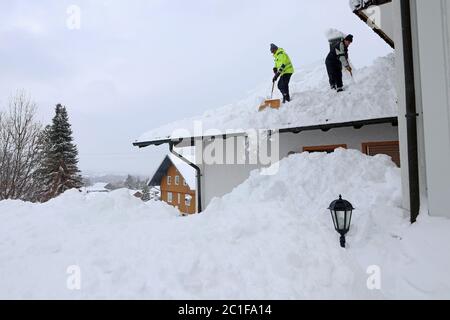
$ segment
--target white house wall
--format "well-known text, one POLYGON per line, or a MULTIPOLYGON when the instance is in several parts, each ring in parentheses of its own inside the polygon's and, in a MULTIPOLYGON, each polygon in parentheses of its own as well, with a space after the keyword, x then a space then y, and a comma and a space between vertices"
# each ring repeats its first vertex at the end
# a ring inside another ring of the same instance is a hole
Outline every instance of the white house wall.
POLYGON ((422 133, 424 141, 424 148, 420 155, 426 166, 426 186, 428 197, 428 205, 430 214, 434 216, 450 216, 450 211, 447 204, 450 197, 450 72, 450 42, 449 38, 450 32, 450 5, 447 0, 415 0, 413 4, 412 21, 417 30, 414 40, 416 75, 420 82, 420 86, 416 88, 419 107, 423 113, 423 119, 419 119, 422 123, 424 129, 422 133))
POLYGON ((221 197, 231 192, 235 188, 247 180, 250 175, 250 172, 258 168, 258 166, 252 165, 209 165, 204 167, 203 175, 204 173, 204 187, 203 192, 204 202, 207 206, 215 197, 221 197))
MULTIPOLYGON (((398 141, 398 128, 390 124, 367 125, 360 129, 348 128, 339 128, 324 132, 320 130, 310 131, 305 131, 298 134, 288 133, 280 134, 280 158, 282 159, 288 156, 289 152, 302 152, 303 147, 342 144, 346 144, 349 149, 362 150, 362 144, 368 142, 393 141, 398 141)), ((248 164, 234 165, 208 164, 203 163, 199 165, 202 171, 202 202, 204 209, 208 206, 212 199, 216 197, 221 197, 229 193, 235 188, 247 180, 251 172, 262 167, 261 165, 248 164)), ((203 151, 206 146, 212 142, 204 142, 203 151)), ((200 153, 195 157, 200 160, 200 153)), ((202 149, 197 148, 197 152, 202 149)), ((233 140, 235 138, 228 138, 233 140)))
MULTIPOLYGON (((203 160, 203 164, 197 161, 202 173, 202 202, 203 208, 206 208, 213 199, 217 197, 221 197, 231 192, 236 187, 243 183, 249 176, 251 171, 260 168, 260 166, 250 164, 247 158, 246 164, 212 164, 203 160)), ((231 153, 227 151, 230 151, 236 155, 242 150, 246 150, 245 138, 241 137, 231 137, 225 140, 219 138, 212 141, 203 141, 201 150, 197 144, 196 149, 196 159, 203 159, 203 154, 208 146, 214 145, 216 149, 220 149, 219 145, 223 146, 224 163, 226 163, 226 157, 231 153), (232 150, 228 143, 231 142, 232 150)), ((247 151, 244 156, 248 158, 247 151)))
POLYGON ((369 142, 392 141, 398 141, 398 128, 390 124, 380 124, 378 125, 371 125, 365 126, 360 129, 355 129, 351 127, 331 129, 330 131, 324 132, 320 130, 299 132, 299 134, 287 133, 282 135, 280 139, 280 154, 285 157, 291 152, 302 152, 304 147, 332 145, 346 144, 348 149, 353 149, 362 151, 362 144, 369 142))

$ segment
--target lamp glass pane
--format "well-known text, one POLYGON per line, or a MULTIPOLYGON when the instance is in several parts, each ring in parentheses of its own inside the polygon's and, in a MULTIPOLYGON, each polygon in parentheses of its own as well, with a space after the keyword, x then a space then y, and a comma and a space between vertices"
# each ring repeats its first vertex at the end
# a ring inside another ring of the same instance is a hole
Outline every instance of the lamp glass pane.
POLYGON ((342 231, 345 230, 346 224, 345 214, 346 216, 346 211, 336 211, 337 220, 337 224, 338 230, 342 231))
POLYGON ((331 214, 333 221, 335 229, 338 229, 338 227, 336 219, 336 212, 333 210, 331 210, 331 214))
POLYGON ((350 211, 346 211, 346 230, 349 230, 350 228, 352 214, 352 210, 348 210, 350 211))

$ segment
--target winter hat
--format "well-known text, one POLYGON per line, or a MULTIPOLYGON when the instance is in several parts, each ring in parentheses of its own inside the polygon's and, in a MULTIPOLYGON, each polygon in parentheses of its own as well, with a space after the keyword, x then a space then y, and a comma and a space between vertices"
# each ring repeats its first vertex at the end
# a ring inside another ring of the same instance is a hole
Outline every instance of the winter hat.
POLYGON ((353 36, 354 35, 350 34, 346 36, 344 40, 346 40, 350 42, 353 42, 353 36))
POLYGON ((270 46, 270 47, 271 52, 273 52, 277 50, 278 50, 278 46, 276 46, 276 45, 272 43, 270 46))

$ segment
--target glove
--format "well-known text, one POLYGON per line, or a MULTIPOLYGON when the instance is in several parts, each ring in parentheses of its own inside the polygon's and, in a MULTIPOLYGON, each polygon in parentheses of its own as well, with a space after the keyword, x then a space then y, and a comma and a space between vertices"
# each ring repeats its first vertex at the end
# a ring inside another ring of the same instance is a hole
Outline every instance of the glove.
POLYGON ((275 74, 279 71, 278 70, 275 66, 273 69, 274 74, 275 74))
POLYGON ((280 74, 281 73, 277 72, 274 77, 273 80, 273 82, 276 82, 278 79, 280 75, 280 74))

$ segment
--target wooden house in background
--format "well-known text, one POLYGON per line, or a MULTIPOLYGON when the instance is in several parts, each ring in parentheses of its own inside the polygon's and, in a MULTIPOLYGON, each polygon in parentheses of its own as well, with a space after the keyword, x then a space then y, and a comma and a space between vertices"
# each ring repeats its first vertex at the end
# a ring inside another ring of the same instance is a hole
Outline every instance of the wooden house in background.
POLYGON ((192 214, 196 213, 196 189, 195 170, 187 164, 174 156, 167 155, 149 182, 149 187, 160 187, 161 200, 179 209, 182 214, 192 214))

